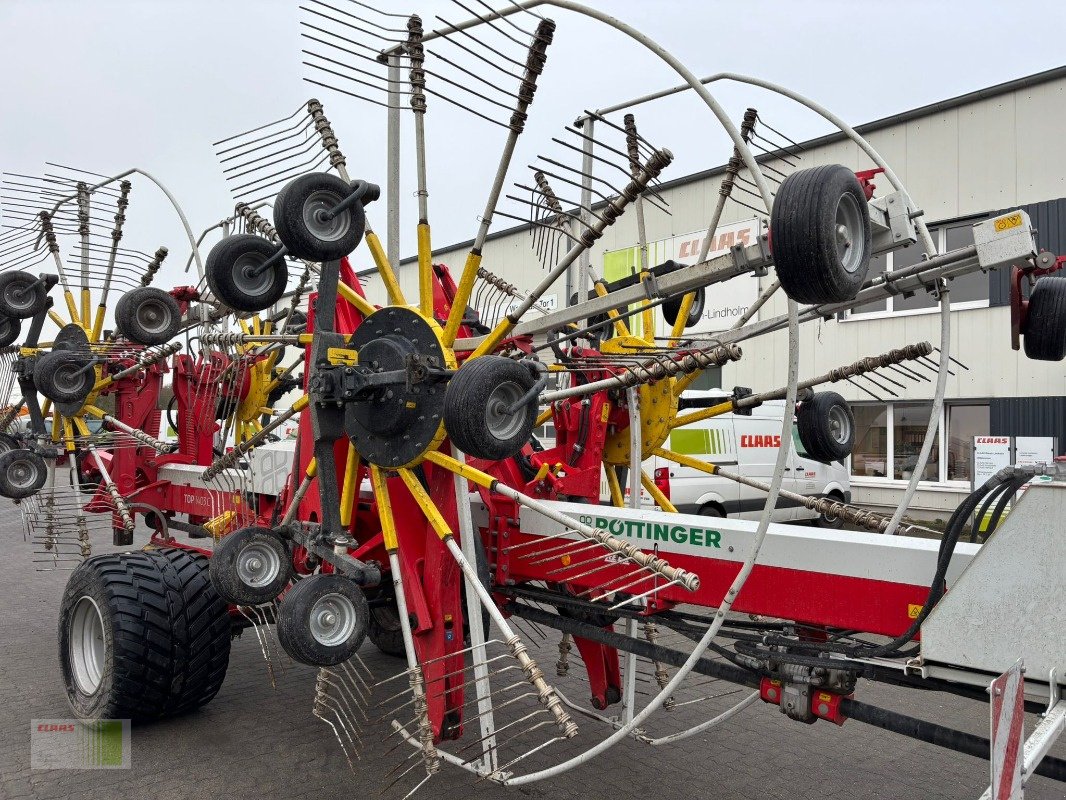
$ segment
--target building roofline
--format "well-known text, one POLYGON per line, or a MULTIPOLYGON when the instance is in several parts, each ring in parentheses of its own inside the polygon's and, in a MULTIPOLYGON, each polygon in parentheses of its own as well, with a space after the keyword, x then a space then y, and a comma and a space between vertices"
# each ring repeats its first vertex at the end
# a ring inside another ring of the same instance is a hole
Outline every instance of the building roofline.
MULTIPOLYGON (((1021 77, 898 113, 856 126, 854 130, 863 135, 919 118, 946 111, 1022 89, 1043 84, 1066 76, 1066 66, 1061 66, 1021 77)), ((706 179, 724 173, 726 164, 718 166, 666 181, 656 187, 659 192, 706 179)), ((845 139, 846 135, 840 130, 798 143, 803 148, 817 147, 845 139)), ((496 240, 527 229, 528 225, 523 224, 501 229, 488 234, 486 241, 496 240)), ((445 247, 435 248, 439 251, 465 249, 472 246, 474 239, 469 239, 445 247)), ((400 266, 417 261, 417 255, 400 259, 400 266)), ((774 152, 757 158, 762 162, 777 157, 774 152)), ((374 267, 356 272, 361 276, 375 273, 374 267)))

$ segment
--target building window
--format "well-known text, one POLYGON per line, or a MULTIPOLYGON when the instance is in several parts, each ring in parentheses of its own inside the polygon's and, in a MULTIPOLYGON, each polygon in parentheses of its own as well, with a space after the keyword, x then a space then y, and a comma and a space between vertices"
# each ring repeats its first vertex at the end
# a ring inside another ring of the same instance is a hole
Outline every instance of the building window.
MULTIPOLYGON (((859 318, 897 313, 920 313, 936 310, 939 306, 938 300, 928 292, 919 291, 910 297, 898 295, 864 305, 846 313, 845 318, 859 318)), ((989 299, 989 278, 985 272, 977 271, 949 281, 950 298, 953 310, 987 307, 989 299)), ((929 228, 939 252, 943 253, 973 244, 973 225, 981 219, 970 218, 929 228)), ((923 250, 917 243, 908 247, 875 256, 871 259, 868 278, 873 278, 882 274, 914 265, 922 260, 923 250)))
MULTIPOLYGON (((856 428, 850 471, 853 477, 908 481, 913 475, 927 430, 932 402, 900 402, 885 404, 856 404, 852 405, 856 428)), ((968 401, 946 404, 928 461, 921 477, 922 482, 970 482, 972 475, 972 442, 974 436, 990 433, 990 410, 987 402, 968 401), (946 460, 940 456, 946 451, 946 460)))
POLYGON ((888 460, 889 448, 888 439, 887 406, 853 406, 856 425, 855 442, 852 455, 852 467, 851 471, 852 475, 885 478, 888 474, 888 460))
MULTIPOLYGON (((892 405, 893 430, 894 446, 893 477, 898 480, 910 480, 918 461, 920 452, 927 433, 932 404, 933 403, 896 403, 892 405)), ((938 442, 934 442, 926 465, 920 480, 927 481, 939 481, 939 451, 938 442)))
POLYGON ((947 464, 947 481, 970 481, 973 476, 973 440, 975 436, 990 434, 990 408, 989 404, 979 405, 966 405, 959 404, 949 406, 947 448, 948 459, 947 464))

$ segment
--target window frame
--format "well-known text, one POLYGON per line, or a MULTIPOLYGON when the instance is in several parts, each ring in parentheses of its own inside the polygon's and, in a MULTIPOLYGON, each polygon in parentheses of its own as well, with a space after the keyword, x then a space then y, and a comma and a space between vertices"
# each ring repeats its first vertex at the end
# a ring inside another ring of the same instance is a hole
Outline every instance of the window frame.
MULTIPOLYGON (((894 402, 871 402, 859 401, 849 404, 853 406, 870 407, 884 407, 886 411, 886 477, 876 477, 853 474, 852 456, 847 457, 847 468, 851 484, 856 486, 894 488, 906 487, 910 479, 897 479, 892 477, 895 473, 895 424, 894 405, 933 402, 926 399, 901 399, 894 402)), ((937 433, 938 439, 938 450, 940 454, 937 481, 919 481, 918 486, 923 490, 946 490, 955 491, 972 486, 970 480, 947 480, 948 460, 947 455, 948 435, 948 426, 952 406, 973 406, 990 405, 990 398, 953 398, 946 401, 941 411, 937 433)))
MULTIPOLYGON (((939 303, 926 308, 894 310, 895 296, 889 295, 886 299, 886 309, 866 311, 848 309, 838 316, 838 320, 842 322, 883 319, 934 314, 939 312, 939 303)), ((942 221, 930 226, 930 232, 940 253, 945 253, 947 230, 968 222, 975 224, 990 217, 987 213, 942 221)), ((991 299, 991 287, 989 287, 989 297, 983 300, 950 302, 950 311, 962 311, 989 308, 991 299)), ((884 254, 886 259, 886 274, 893 270, 897 249, 884 254)))

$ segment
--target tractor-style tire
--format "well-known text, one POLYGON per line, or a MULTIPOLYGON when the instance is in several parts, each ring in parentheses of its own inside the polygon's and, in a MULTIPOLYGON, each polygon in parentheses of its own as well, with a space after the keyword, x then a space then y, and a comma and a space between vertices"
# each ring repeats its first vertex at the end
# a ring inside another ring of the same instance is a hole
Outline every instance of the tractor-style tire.
MULTIPOLYGON (((689 328, 698 323, 702 316, 706 301, 705 289, 701 287, 696 291, 694 299, 685 323, 685 329, 689 328)), ((669 326, 673 327, 679 315, 684 296, 683 294, 667 299, 662 305, 662 310, 665 321, 669 326)))
POLYGON ((352 194, 352 186, 339 177, 328 173, 309 173, 292 180, 281 189, 274 203, 273 220, 278 236, 292 257, 318 262, 337 260, 352 253, 361 241, 365 228, 365 215, 362 202, 357 202, 328 220, 321 216, 352 194))
POLYGON ((331 666, 344 662, 354 655, 362 644, 368 632, 370 612, 365 596, 357 584, 349 578, 336 574, 315 574, 299 581, 284 595, 279 603, 276 629, 280 645, 297 662, 313 666, 331 666))
POLYGON ((96 382, 96 371, 91 368, 86 369, 88 357, 84 354, 66 350, 54 350, 39 357, 34 365, 33 376, 35 386, 42 395, 55 403, 83 403, 90 395, 96 382))
POLYGON ((0 314, 7 317, 18 319, 30 318, 47 309, 47 294, 45 286, 33 275, 24 271, 13 271, 0 275, 0 314))
POLYGON ((1034 360, 1053 361, 1060 361, 1066 358, 1066 277, 1056 277, 1046 276, 1038 279, 1029 299, 1023 336, 1024 351, 1027 357, 1034 360))
POLYGON ((538 404, 536 397, 512 415, 504 411, 528 392, 536 382, 530 370, 514 360, 499 356, 481 356, 462 365, 449 382, 445 395, 444 422, 446 431, 461 451, 477 458, 500 460, 514 456, 529 441, 537 416, 538 404))
POLYGON ((205 264, 205 272, 208 285, 215 297, 223 304, 237 311, 248 312, 260 312, 273 306, 284 294, 288 278, 288 268, 284 258, 280 259, 264 271, 258 273, 258 268, 278 251, 278 246, 255 234, 236 234, 223 239, 212 248, 205 264))
POLYGON ((168 293, 156 287, 138 287, 125 294, 118 302, 115 309, 116 326, 119 332, 132 342, 148 346, 165 344, 178 333, 181 322, 181 312, 177 301, 168 293))
POLYGON ((0 315, 0 347, 6 347, 14 343, 19 337, 21 333, 21 320, 1 314, 0 315))
POLYGON ((855 297, 866 277, 872 253, 871 229, 868 204, 861 185, 852 171, 841 165, 825 165, 795 172, 782 182, 774 201, 771 217, 771 244, 773 259, 781 285, 787 295, 798 302, 816 305, 846 301, 855 297))
POLYGON ((230 654, 231 624, 227 606, 212 588, 205 556, 182 549, 166 549, 102 555, 85 560, 71 575, 62 599, 59 627, 59 659, 65 688, 73 713, 80 719, 114 719, 151 720, 188 713, 208 703, 219 691, 226 673, 230 654))
POLYGON ((36 494, 43 486, 47 477, 47 465, 40 455, 30 450, 20 448, 11 450, 0 455, 0 496, 12 499, 22 499, 36 494))
POLYGON ((367 636, 380 652, 386 655, 403 658, 406 654, 397 606, 393 603, 388 605, 376 606, 370 609, 368 632, 367 636))
POLYGON ((235 531, 223 537, 214 548, 210 561, 209 573, 213 585, 224 601, 237 605, 250 606, 271 602, 279 596, 292 579, 292 557, 282 537, 269 528, 252 526, 235 531))
POLYGON ((844 459, 851 454, 854 442, 855 423, 853 414, 847 402, 837 392, 816 392, 812 397, 801 404, 797 412, 797 426, 800 440, 808 457, 816 461, 827 463, 844 459))

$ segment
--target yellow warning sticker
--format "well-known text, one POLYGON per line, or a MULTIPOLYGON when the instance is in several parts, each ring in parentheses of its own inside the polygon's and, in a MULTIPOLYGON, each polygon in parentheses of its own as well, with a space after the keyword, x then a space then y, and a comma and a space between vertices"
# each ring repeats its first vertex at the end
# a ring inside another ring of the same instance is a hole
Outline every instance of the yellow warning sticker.
POLYGON ((922 605, 914 604, 908 604, 908 617, 911 619, 917 619, 923 607, 922 605))
POLYGON ((330 363, 335 365, 354 366, 358 364, 358 352, 347 348, 327 348, 327 357, 330 363))
POLYGON ((830 702, 833 700, 833 696, 828 693, 822 692, 818 694, 818 699, 822 702, 830 702))
POLYGON ((1002 217, 994 219, 994 228, 996 232, 1002 232, 1014 228, 1019 227, 1023 224, 1022 214, 1018 212, 1002 217))
POLYGON ((602 406, 601 415, 601 421, 606 422, 608 418, 610 411, 610 405, 606 403, 602 406))

